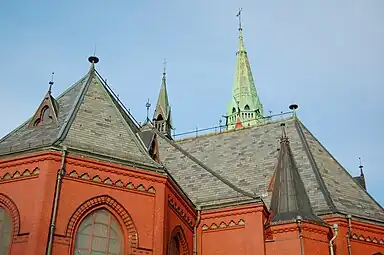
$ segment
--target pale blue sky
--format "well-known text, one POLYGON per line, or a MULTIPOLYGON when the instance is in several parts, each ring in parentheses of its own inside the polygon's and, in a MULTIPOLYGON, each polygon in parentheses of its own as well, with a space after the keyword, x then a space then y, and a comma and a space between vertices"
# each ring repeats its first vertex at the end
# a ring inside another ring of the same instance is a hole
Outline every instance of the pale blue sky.
POLYGON ((139 121, 145 120, 145 104, 148 98, 155 104, 161 80, 163 57, 168 59, 168 88, 176 133, 216 125, 221 115, 225 113, 226 104, 231 97, 237 40, 237 21, 235 16, 238 8, 243 7, 244 37, 257 87, 266 112, 271 109, 274 113, 287 110, 292 101, 300 105, 298 116, 335 157, 354 175, 358 174, 358 156, 362 156, 369 193, 383 205, 384 201, 383 189, 384 171, 382 162, 384 135, 383 108, 384 56, 384 0, 290 0, 277 0, 273 1, 251 0, 229 1, 218 0, 170 1, 165 0, 115 1, 15 1, 1 1, 0 8, 0 65, 1 75, 0 114, 1 118, 0 137, 4 135, 23 122, 33 114, 47 90, 51 71, 55 72, 54 95, 59 94, 85 74, 90 66, 86 58, 93 53, 95 43, 100 61, 97 68, 125 104, 139 121))

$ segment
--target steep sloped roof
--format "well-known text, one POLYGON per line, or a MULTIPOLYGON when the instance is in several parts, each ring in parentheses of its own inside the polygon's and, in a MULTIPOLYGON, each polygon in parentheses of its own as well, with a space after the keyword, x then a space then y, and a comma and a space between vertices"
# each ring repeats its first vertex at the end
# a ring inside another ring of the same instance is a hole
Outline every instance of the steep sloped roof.
MULTIPOLYGON (((285 122, 287 135, 290 139, 290 146, 292 155, 313 209, 317 215, 339 212, 384 222, 384 213, 383 209, 324 148, 299 120, 292 118, 249 128, 228 132, 185 139, 174 143, 194 158, 233 184, 245 191, 262 197, 269 208, 272 192, 268 188, 274 173, 278 158, 279 139, 281 135, 280 123, 285 122)), ((174 174, 177 181, 187 194, 193 194, 195 198, 205 197, 206 192, 214 190, 216 195, 211 197, 218 199, 225 198, 229 193, 217 186, 204 180, 207 174, 193 161, 189 160, 176 147, 160 142, 160 156, 165 166, 174 174), (207 185, 202 189, 201 185, 207 185)))
POLYGON ((132 163, 150 167, 161 168, 158 164, 152 160, 137 133, 139 129, 130 116, 119 103, 103 80, 92 65, 89 72, 81 79, 56 99, 58 111, 57 114, 57 122, 36 127, 30 126, 28 121, 12 132, 0 140, 0 156, 11 153, 27 150, 31 150, 54 145, 67 145, 69 149, 72 149, 83 152, 128 161, 132 163))

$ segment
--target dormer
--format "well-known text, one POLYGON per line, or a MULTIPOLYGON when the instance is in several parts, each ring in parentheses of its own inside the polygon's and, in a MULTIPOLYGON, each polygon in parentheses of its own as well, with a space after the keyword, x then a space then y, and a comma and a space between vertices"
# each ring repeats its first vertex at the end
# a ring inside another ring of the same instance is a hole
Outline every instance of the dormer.
POLYGON ((44 125, 50 124, 57 121, 57 117, 58 105, 55 99, 52 97, 51 92, 51 88, 53 84, 51 80, 49 89, 47 93, 43 99, 39 107, 32 118, 29 125, 31 127, 36 127, 44 125))

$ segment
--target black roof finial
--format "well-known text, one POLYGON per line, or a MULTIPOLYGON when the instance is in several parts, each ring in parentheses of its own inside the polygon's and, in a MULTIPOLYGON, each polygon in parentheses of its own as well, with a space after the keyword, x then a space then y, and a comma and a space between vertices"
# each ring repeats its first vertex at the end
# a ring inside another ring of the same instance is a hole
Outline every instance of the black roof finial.
POLYGON ((289 109, 293 111, 293 116, 296 117, 296 110, 298 109, 298 105, 296 104, 291 104, 289 107, 289 109))
POLYGON ((99 58, 95 56, 90 56, 88 59, 89 62, 93 64, 97 64, 99 62, 99 58))
POLYGON ((359 157, 359 162, 360 162, 359 166, 360 172, 360 176, 364 176, 363 169, 363 167, 361 157, 359 157))
POLYGON ((52 74, 51 79, 49 83, 49 91, 48 89, 49 94, 51 94, 53 83, 54 85, 53 77, 54 79, 54 72, 52 72, 51 76, 52 74))
POLYGON ((88 58, 88 60, 92 65, 93 67, 93 65, 98 63, 99 62, 99 58, 97 57, 96 56, 96 43, 94 47, 94 51, 93 55, 88 58))

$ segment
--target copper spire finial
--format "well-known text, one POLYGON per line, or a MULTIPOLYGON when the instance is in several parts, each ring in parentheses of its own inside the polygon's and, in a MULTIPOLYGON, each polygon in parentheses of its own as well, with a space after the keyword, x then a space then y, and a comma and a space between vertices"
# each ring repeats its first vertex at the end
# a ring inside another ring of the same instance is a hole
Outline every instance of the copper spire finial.
POLYGON ((236 16, 237 18, 238 16, 239 22, 239 30, 243 29, 242 28, 241 17, 242 8, 239 8, 239 10, 236 16))
POLYGON ((163 73, 164 77, 166 73, 166 67, 167 63, 166 58, 164 58, 163 63, 163 73))

